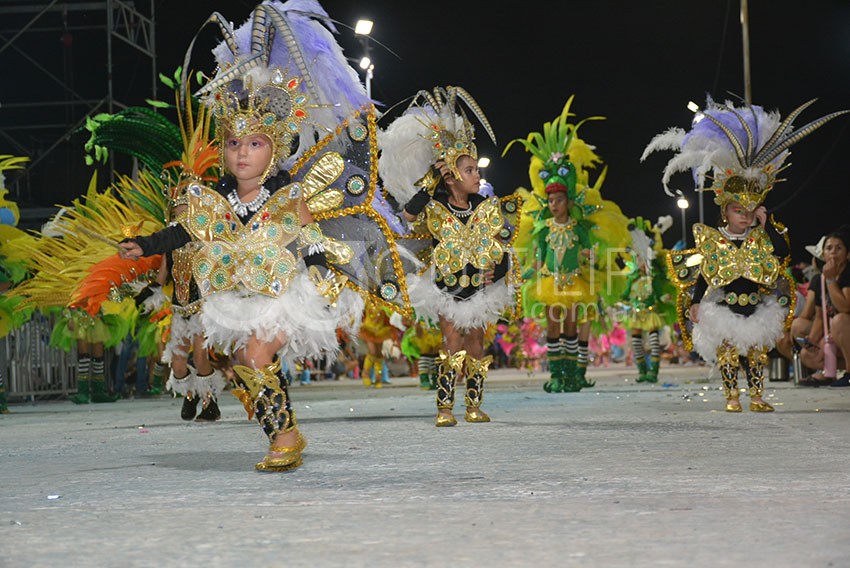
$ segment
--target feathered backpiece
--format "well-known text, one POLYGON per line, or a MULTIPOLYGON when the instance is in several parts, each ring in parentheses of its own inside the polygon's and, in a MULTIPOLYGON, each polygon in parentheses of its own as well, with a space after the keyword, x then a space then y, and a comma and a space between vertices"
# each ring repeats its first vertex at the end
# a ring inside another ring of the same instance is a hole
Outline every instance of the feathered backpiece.
POLYGON ((733 202, 738 203, 750 211, 759 206, 778 181, 777 176, 785 167, 784 162, 790 153, 789 148, 831 120, 850 111, 846 110, 835 112, 814 120, 795 130, 792 122, 817 99, 813 99, 795 109, 782 121, 778 112, 766 112, 762 107, 753 105, 737 107, 732 103, 718 104, 709 98, 705 110, 696 114, 690 132, 674 127, 654 137, 643 152, 642 161, 652 152, 660 150, 674 150, 676 154, 665 167, 662 180, 666 193, 673 195, 668 186, 671 176, 677 172, 692 170, 697 189, 704 187, 706 178, 712 181, 710 188, 715 194, 715 201, 725 212, 725 206, 733 202))
POLYGON ((576 116, 570 109, 574 98, 574 94, 567 101, 560 115, 552 121, 545 123, 541 132, 532 132, 524 139, 514 139, 504 148, 503 157, 514 143, 519 143, 533 156, 529 171, 532 185, 536 193, 544 195, 555 192, 566 192, 571 202, 577 198, 578 185, 587 183, 586 168, 592 168, 602 160, 593 152, 593 147, 586 144, 577 135, 578 128, 586 122, 592 120, 605 120, 600 116, 592 116, 580 121, 576 124, 570 124, 569 119, 576 116))
POLYGON ((460 87, 435 87, 432 92, 421 90, 414 97, 407 110, 378 135, 378 141, 381 152, 379 171, 384 182, 384 188, 403 206, 422 186, 432 192, 440 178, 440 173, 432 166, 439 161, 445 161, 454 176, 460 179, 457 162, 460 157, 465 155, 477 160, 478 154, 475 139, 474 126, 463 107, 467 108, 485 129, 495 145, 496 139, 492 127, 478 104, 467 91, 460 87))
POLYGON ((636 261, 636 268, 642 268, 646 274, 650 273, 652 263, 663 250, 662 234, 672 225, 672 217, 668 215, 657 218, 659 220, 653 225, 649 219, 636 217, 629 220, 629 230, 632 240, 630 247, 636 261))
POLYGON ((152 171, 159 173, 163 168, 163 164, 180 153, 180 133, 178 128, 167 118, 152 108, 140 107, 129 107, 113 114, 102 113, 86 118, 85 129, 91 134, 84 147, 86 152, 85 161, 87 165, 93 165, 97 162, 105 163, 111 150, 134 157, 152 171))
MULTIPOLYGON (((255 8, 246 23, 236 29, 219 13, 213 13, 204 24, 213 23, 218 24, 224 40, 213 52, 218 64, 216 75, 197 92, 214 110, 215 117, 227 131, 240 135, 261 132, 270 136, 274 143, 279 166, 288 168, 318 140, 331 132, 349 116, 371 105, 356 71, 349 65, 333 35, 336 30, 327 14, 316 0, 267 0, 255 8), (299 135, 299 148, 293 153, 289 145, 299 135)), ((192 51, 193 39, 183 64, 186 69, 192 51)))
POLYGON ((647 274, 651 269, 651 262, 655 256, 654 238, 651 231, 652 227, 649 221, 641 217, 637 217, 629 220, 629 230, 632 242, 630 248, 635 260, 635 269, 642 270, 647 274))
POLYGON ((180 129, 183 149, 178 158, 164 164, 162 177, 166 182, 168 202, 168 220, 172 220, 172 210, 179 205, 185 205, 185 191, 190 185, 213 182, 218 179, 220 154, 216 142, 212 136, 211 116, 206 106, 200 106, 195 110, 189 99, 181 102, 178 96, 177 104, 180 129))

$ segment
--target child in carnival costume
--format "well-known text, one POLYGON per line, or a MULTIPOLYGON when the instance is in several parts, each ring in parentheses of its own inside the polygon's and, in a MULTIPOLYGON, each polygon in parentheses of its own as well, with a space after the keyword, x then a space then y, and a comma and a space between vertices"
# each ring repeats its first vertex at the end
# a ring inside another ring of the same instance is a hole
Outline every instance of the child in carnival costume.
POLYGON ((626 262, 630 271, 624 300, 627 308, 622 322, 631 332, 631 346, 639 374, 637 382, 657 383, 660 364, 659 330, 666 325, 673 325, 676 321, 676 307, 675 298, 677 289, 667 276, 666 253, 663 248, 662 233, 672 225, 672 218, 664 215, 655 225, 640 216, 630 220, 629 226, 632 237, 631 251, 634 257, 626 262), (647 360, 644 345, 645 337, 650 346, 649 363, 647 360))
MULTIPOLYGON (((193 259, 199 247, 197 242, 193 241, 180 248, 166 253, 165 278, 173 283, 171 301, 172 319, 167 342, 162 350, 161 361, 170 364, 171 369, 166 388, 183 397, 181 416, 182 420, 215 421, 222 416, 217 402, 228 381, 221 371, 212 365, 205 342, 205 331, 201 319, 202 296, 193 273, 193 259), (199 401, 201 405, 201 412, 196 414, 199 401), (193 366, 189 365, 190 355, 193 366)), ((193 185, 206 183, 215 180, 218 151, 207 139, 209 124, 203 111, 198 115, 197 128, 181 162, 181 170, 174 184, 169 187, 170 195, 169 219, 176 223, 188 208, 189 202, 186 192, 193 185)))
POLYGON ((393 236, 382 217, 371 206, 377 184, 374 108, 332 35, 333 24, 316 1, 265 2, 254 9, 249 23, 235 30, 217 13, 209 19, 221 27, 225 40, 214 52, 219 65, 217 75, 199 91, 212 110, 220 146, 222 176, 214 187, 196 182, 187 188, 187 210, 174 225, 153 235, 124 242, 122 255, 130 258, 174 250, 193 242, 199 247, 192 259, 192 271, 204 300, 200 312, 208 343, 235 355, 239 363, 232 368, 246 387, 257 418, 270 443, 268 453, 255 467, 261 471, 284 471, 300 466, 306 441, 299 431, 279 361, 334 356, 338 349, 337 328, 356 334, 364 306, 361 293, 405 313, 408 309, 404 276, 393 236))
POLYGON ((395 342, 401 332, 391 324, 390 318, 393 312, 389 309, 372 301, 367 301, 364 313, 363 321, 360 328, 359 338, 366 344, 366 354, 361 372, 364 385, 379 388, 388 381, 388 368, 385 360, 383 346, 386 341, 395 342))
MULTIPOLYGON (((165 387, 184 398, 180 416, 185 420, 214 421, 221 417, 216 400, 228 382, 222 373, 211 364, 200 319, 201 296, 192 273, 192 261, 196 243, 189 243, 186 247, 167 253, 157 279, 136 296, 136 302, 142 311, 137 339, 139 343, 139 356, 154 356, 158 359, 154 367, 154 393, 162 386, 163 363, 170 364, 171 372, 165 387), (161 289, 170 282, 171 298, 166 298, 161 289), (197 406, 202 400, 202 410, 198 415, 197 406), (195 367, 188 365, 190 353, 195 367)), ((193 184, 218 180, 219 151, 211 139, 210 115, 202 104, 195 111, 196 99, 190 98, 181 101, 180 90, 175 89, 178 124, 174 124, 152 108, 130 107, 111 115, 98 115, 88 120, 86 128, 92 133, 86 147, 90 154, 88 162, 106 159, 110 150, 133 155, 152 172, 168 182, 162 188, 168 198, 156 212, 163 218, 163 226, 176 220, 187 207, 186 189, 193 184)), ((129 185, 122 193, 127 199, 140 201, 137 189, 129 185)), ((173 80, 163 76, 162 81, 173 89, 181 74, 179 69, 173 80)))
POLYGON ((404 355, 411 361, 415 360, 419 377, 419 387, 424 390, 437 390, 437 373, 436 362, 443 343, 441 331, 438 324, 429 319, 417 317, 414 323, 407 328, 402 339, 401 349, 404 355))
POLYGON ((481 409, 485 381, 492 358, 484 355, 485 330, 504 313, 517 307, 517 279, 512 244, 516 234, 513 226, 521 204, 518 197, 485 197, 479 194, 480 182, 473 125, 464 112, 461 101, 469 108, 495 142, 495 136, 484 114, 471 96, 461 87, 446 87, 418 93, 404 114, 393 121, 379 139, 382 153, 379 166, 385 189, 403 206, 403 216, 413 224, 412 244, 418 237, 425 268, 409 276, 412 304, 418 317, 439 321, 444 344, 437 365, 436 427, 454 426, 457 422, 453 414, 456 380, 465 377, 465 420, 472 423, 489 422, 491 418, 481 409))
POLYGON ((599 190, 605 177, 605 169, 591 188, 588 183, 588 170, 601 162, 591 147, 577 136, 577 130, 586 121, 604 119, 595 115, 574 125, 569 123, 573 98, 569 98, 560 116, 544 125, 543 133, 533 132, 525 139, 514 140, 505 149, 506 153, 514 142, 520 142, 532 156, 529 171, 532 190, 526 199, 517 247, 524 267, 523 303, 526 316, 539 317, 544 312, 547 324, 547 353, 551 378, 543 386, 548 393, 575 392, 594 385, 586 379, 590 325, 600 315, 600 303, 611 305, 624 286, 623 271, 613 271, 616 258, 624 252, 630 238, 625 217, 615 203, 602 199, 599 190))
POLYGON ((655 137, 645 149, 642 160, 655 150, 672 150, 677 152, 664 169, 663 183, 665 190, 674 172, 692 170, 698 189, 709 179, 724 224, 716 229, 702 224, 694 224, 695 248, 668 255, 670 274, 680 291, 678 300, 679 322, 687 349, 695 348, 705 360, 718 365, 722 379, 727 412, 742 412, 737 381, 738 369, 743 366, 747 378, 750 410, 754 412, 773 412, 773 407, 763 400, 764 376, 767 354, 790 324, 795 304, 794 284, 787 270, 790 248, 786 229, 767 215, 763 202, 773 187, 789 153, 789 147, 844 111, 824 116, 794 131, 792 125, 795 118, 814 101, 803 104, 781 121, 778 112, 767 112, 760 106, 735 107, 731 102, 720 105, 709 99, 706 109, 697 116, 689 132, 675 127, 655 137), (692 336, 686 325, 686 316, 693 325, 692 336))

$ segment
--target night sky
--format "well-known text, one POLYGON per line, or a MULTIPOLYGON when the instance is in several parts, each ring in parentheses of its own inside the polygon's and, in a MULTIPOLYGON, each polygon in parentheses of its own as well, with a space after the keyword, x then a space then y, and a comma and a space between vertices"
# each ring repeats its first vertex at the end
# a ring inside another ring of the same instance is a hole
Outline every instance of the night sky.
MULTIPOLYGON (((681 237, 680 211, 661 188, 661 171, 672 153, 657 153, 641 164, 639 158, 650 138, 671 126, 689 127, 692 114, 685 106, 690 99, 703 106, 708 94, 719 100, 743 97, 742 39, 737 0, 653 0, 642 3, 605 0, 578 3, 478 1, 436 2, 328 0, 322 3, 332 18, 352 26, 360 17, 374 20, 373 37, 395 53, 373 43, 370 51, 376 68, 371 93, 387 108, 417 92, 440 84, 466 87, 484 109, 500 140, 496 149, 479 128, 479 152, 494 160, 486 172, 487 179, 500 188, 526 186, 529 155, 516 145, 503 160, 500 152, 511 139, 525 136, 559 114, 569 95, 577 95, 572 108, 580 117, 604 115, 608 120, 586 124, 580 132, 610 167, 602 196, 617 202, 628 216, 674 215, 675 225, 664 237, 667 247, 681 237)), ((798 126, 832 111, 850 108, 850 5, 844 1, 749 0, 753 103, 786 113, 815 96, 820 100, 795 121, 798 126)), ((850 117, 840 117, 794 147, 785 179, 768 197, 767 206, 790 228, 796 260, 806 260, 803 247, 844 222, 850 209, 846 171, 850 156, 850 117)), ((156 2, 158 68, 169 73, 180 64, 187 45, 203 20, 215 9, 237 24, 243 22, 255 4, 250 1, 179 1, 156 2)), ((115 96, 131 104, 148 95, 149 71, 129 56, 121 60, 126 84, 115 96)), ((98 68, 101 40, 87 53, 84 34, 77 34, 74 57, 87 57, 76 68, 78 86, 87 68, 98 68)), ((218 37, 212 26, 200 35, 195 50, 196 67, 203 68, 218 37)), ((360 59, 363 49, 353 32, 340 26, 339 40, 349 57, 360 59)), ((691 196, 693 184, 686 174, 673 183, 691 196)), ((717 207, 706 197, 706 222, 717 221, 717 207)), ((696 201, 692 198, 687 223, 697 221, 696 201)), ((33 202, 62 194, 48 193, 33 196, 33 202)), ((0 137, 0 153, 14 152, 0 137)))

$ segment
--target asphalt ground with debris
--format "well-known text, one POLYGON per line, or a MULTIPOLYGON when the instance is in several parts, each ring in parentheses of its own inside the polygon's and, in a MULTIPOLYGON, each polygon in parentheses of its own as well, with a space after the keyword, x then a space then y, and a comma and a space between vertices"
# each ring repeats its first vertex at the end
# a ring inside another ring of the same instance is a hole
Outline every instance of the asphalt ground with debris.
POLYGON ((718 377, 707 367, 663 367, 659 384, 635 384, 632 371, 621 366, 590 371, 597 386, 579 393, 547 394, 542 389, 544 375, 496 369, 486 384, 484 408, 494 420, 487 424, 465 424, 462 405, 455 407, 460 423, 454 428, 434 428, 434 393, 420 390, 415 379, 397 378, 380 390, 350 380, 324 381, 290 388, 300 426, 309 443, 301 468, 277 474, 255 472, 254 465, 265 453, 265 438, 256 423, 249 422, 239 400, 226 393, 221 399, 222 419, 217 423, 183 422, 179 416, 181 400, 165 397, 78 406, 66 401, 10 404, 11 414, 0 416, 0 567, 64 566, 539 566, 850 567, 850 388, 802 388, 788 382, 767 382, 766 398, 777 410, 769 414, 747 412, 726 414, 718 377))

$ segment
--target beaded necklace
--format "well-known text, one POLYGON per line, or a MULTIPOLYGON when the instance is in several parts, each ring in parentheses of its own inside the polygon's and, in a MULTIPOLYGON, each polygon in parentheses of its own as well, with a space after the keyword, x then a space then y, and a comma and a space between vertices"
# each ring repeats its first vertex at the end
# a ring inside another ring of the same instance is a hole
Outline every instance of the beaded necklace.
POLYGON ((469 202, 466 209, 457 209, 447 200, 447 204, 449 208, 453 215, 461 219, 469 217, 472 213, 472 206, 469 202))
POLYGON ((227 196, 228 201, 239 217, 244 217, 248 215, 248 212, 254 213, 260 209, 270 196, 269 191, 263 186, 261 186, 257 196, 251 201, 247 203, 242 202, 238 195, 237 190, 234 188, 227 196))
POLYGON ((746 238, 750 231, 749 229, 745 230, 744 233, 739 234, 735 234, 730 232, 727 227, 720 227, 719 231, 722 235, 728 239, 733 240, 743 240, 746 238))

